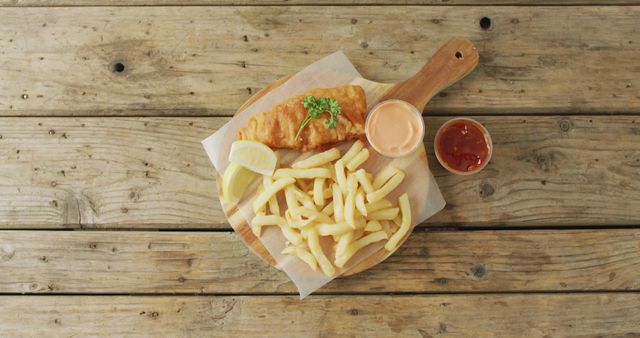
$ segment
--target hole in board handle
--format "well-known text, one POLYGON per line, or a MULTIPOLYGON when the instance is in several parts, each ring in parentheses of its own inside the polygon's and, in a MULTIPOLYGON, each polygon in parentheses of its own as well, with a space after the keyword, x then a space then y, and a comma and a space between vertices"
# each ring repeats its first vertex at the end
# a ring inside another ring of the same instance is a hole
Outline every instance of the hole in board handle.
POLYGON ((481 18, 479 23, 482 30, 488 30, 491 26, 491 19, 488 17, 485 17, 481 18))
POLYGON ((119 62, 113 65, 113 71, 118 73, 122 73, 125 69, 125 65, 123 63, 119 62))
POLYGON ((463 56, 462 52, 458 51, 455 53, 455 57, 459 60, 463 58, 463 56))

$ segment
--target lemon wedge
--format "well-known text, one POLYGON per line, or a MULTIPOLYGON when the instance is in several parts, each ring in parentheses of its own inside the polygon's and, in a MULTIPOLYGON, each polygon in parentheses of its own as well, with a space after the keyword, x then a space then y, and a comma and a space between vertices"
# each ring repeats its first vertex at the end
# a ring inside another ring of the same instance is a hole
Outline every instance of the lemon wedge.
POLYGON ((273 173, 276 167, 278 159, 274 151, 264 144, 254 141, 244 140, 240 140, 232 143, 229 157, 229 161, 240 165, 254 172, 264 175, 271 176, 273 173))
POLYGON ((223 195, 226 201, 232 203, 238 203, 244 194, 244 193, 251 182, 257 175, 257 174, 238 164, 233 162, 231 162, 225 171, 223 177, 223 195))

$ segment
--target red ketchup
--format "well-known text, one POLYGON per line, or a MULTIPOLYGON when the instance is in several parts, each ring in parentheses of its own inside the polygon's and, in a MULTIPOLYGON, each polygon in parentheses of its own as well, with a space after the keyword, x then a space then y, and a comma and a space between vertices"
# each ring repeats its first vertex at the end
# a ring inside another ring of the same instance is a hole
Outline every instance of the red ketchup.
POLYGON ((449 121, 440 128, 436 136, 435 143, 435 149, 436 155, 440 163, 448 170, 457 174, 469 174, 481 170, 486 165, 490 158, 492 147, 490 136, 485 128, 474 120, 461 118, 449 121))

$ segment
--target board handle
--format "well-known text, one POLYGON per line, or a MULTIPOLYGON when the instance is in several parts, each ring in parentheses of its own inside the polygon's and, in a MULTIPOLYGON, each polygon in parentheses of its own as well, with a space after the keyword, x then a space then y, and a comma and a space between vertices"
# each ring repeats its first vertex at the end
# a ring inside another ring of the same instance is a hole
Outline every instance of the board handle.
POLYGON ((405 81, 398 83, 388 90, 380 100, 381 101, 388 99, 398 99, 406 101, 414 105, 418 110, 422 112, 427 104, 433 96, 450 86, 467 75, 474 70, 478 63, 479 59, 479 55, 477 50, 473 43, 468 39, 456 37, 451 39, 440 48, 417 74, 405 81))

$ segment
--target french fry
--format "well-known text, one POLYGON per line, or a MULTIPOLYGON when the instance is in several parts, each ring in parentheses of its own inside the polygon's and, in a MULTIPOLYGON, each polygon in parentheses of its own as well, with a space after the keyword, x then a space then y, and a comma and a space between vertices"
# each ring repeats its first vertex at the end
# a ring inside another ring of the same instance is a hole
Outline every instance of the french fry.
POLYGON ((335 180, 338 185, 340 188, 343 194, 346 194, 346 179, 345 172, 344 163, 342 159, 341 159, 337 161, 336 161, 334 166, 335 168, 335 180))
POLYGON ((378 231, 367 235, 355 241, 347 247, 344 253, 336 258, 335 263, 336 266, 342 268, 356 252, 368 245, 382 240, 387 239, 387 234, 383 231, 378 231))
POLYGON ((347 193, 350 192, 356 193, 358 188, 358 181, 356 176, 352 173, 351 173, 347 175, 347 193))
MULTIPOLYGON (((257 196, 265 190, 265 186, 263 181, 263 184, 258 185, 255 195, 257 196)), ((254 213, 266 213, 266 205, 264 205, 259 208, 259 209, 254 211, 254 213)))
POLYGON ((253 204, 253 208, 254 212, 258 212, 262 208, 265 206, 269 199, 276 195, 277 191, 278 192, 288 185, 295 183, 295 179, 290 177, 283 177, 272 183, 269 187, 265 187, 265 188, 254 200, 253 204))
POLYGON ((392 205, 390 201, 386 199, 382 199, 375 202, 370 203, 366 203, 365 206, 368 214, 369 213, 379 210, 392 207, 392 205))
POLYGON ((366 193, 370 193, 374 191, 373 185, 372 184, 368 176, 366 171, 364 169, 360 169, 355 172, 355 175, 359 183, 363 188, 363 189, 366 193))
POLYGON ((367 213, 365 201, 365 197, 364 192, 360 189, 358 189, 358 191, 355 196, 355 205, 360 214, 367 217, 367 213))
POLYGON ((303 202, 303 206, 308 209, 312 209, 316 210, 316 207, 312 200, 304 200, 303 202))
POLYGON ((389 224, 389 222, 384 220, 380 220, 382 221, 377 221, 380 223, 382 230, 383 231, 390 237, 392 234, 389 224))
POLYGON ((373 192, 366 195, 368 202, 374 202, 382 199, 385 197, 398 186, 400 185, 405 176, 404 172, 398 171, 397 173, 377 190, 373 192))
POLYGON ((332 188, 330 187, 323 189, 322 194, 324 198, 324 199, 331 198, 332 196, 332 188))
POLYGON ((332 187, 333 189, 333 201, 334 217, 337 223, 338 222, 343 222, 344 220, 344 205, 342 192, 340 188, 337 183, 336 185, 335 182, 332 187))
POLYGON ((312 270, 317 271, 317 263, 315 259, 308 250, 302 247, 289 245, 283 249, 282 254, 295 256, 299 258, 309 266, 312 270))
POLYGON ((346 168, 350 171, 354 171, 368 159, 370 154, 368 149, 364 148, 346 164, 346 168))
POLYGON ((343 155, 342 159, 343 163, 347 163, 354 157, 363 149, 364 145, 363 141, 357 140, 356 140, 352 145, 348 151, 343 155))
POLYGON ((335 273, 335 269, 324 253, 320 245, 318 233, 316 229, 312 227, 307 232, 307 242, 312 255, 314 256, 324 274, 328 276, 333 276, 335 273))
MULTIPOLYGON (((280 215, 280 211, 279 204, 277 198, 277 194, 275 194, 268 200, 268 204, 269 212, 272 214, 276 215, 280 215)), ((272 180, 270 176, 264 175, 263 176, 263 185, 266 189, 268 187, 272 184, 272 180)))
POLYGON ((401 239, 407 234, 410 229, 411 225, 411 212, 409 199, 407 193, 405 193, 400 196, 398 200, 402 216, 402 222, 398 231, 393 234, 389 240, 385 245, 385 249, 388 251, 393 251, 397 246, 401 239))
POLYGON ((275 221, 273 222, 266 222, 263 218, 267 216, 262 212, 260 212, 255 215, 250 224, 251 229, 253 233, 256 237, 260 237, 262 228, 265 225, 279 225, 278 221, 274 219, 270 219, 270 221, 275 221))
MULTIPOLYGON (((372 183, 373 186, 373 182, 374 178, 372 174, 368 172, 365 172, 367 177, 368 181, 372 183)), ((375 188, 374 189, 375 191, 375 188)))
POLYGON ((335 256, 338 257, 343 255, 346 251, 348 246, 354 239, 355 231, 350 231, 340 236, 335 247, 335 256))
POLYGON ((355 228, 355 194, 353 193, 348 193, 348 194, 345 199, 344 204, 344 218, 346 223, 350 225, 354 230, 355 228))
POLYGON ((373 181, 373 188, 376 190, 381 188, 384 183, 385 183, 398 172, 400 171, 400 170, 390 164, 386 166, 385 166, 375 177, 373 181))
POLYGON ((300 233, 289 227, 285 218, 275 215, 271 215, 257 214, 254 218, 251 223, 252 230, 257 229, 258 233, 256 236, 260 236, 260 231, 263 226, 267 226, 274 225, 279 226, 283 234, 288 241, 294 245, 298 245, 303 242, 303 240, 300 233))
POLYGON ((251 223, 252 226, 260 227, 273 225, 278 226, 285 225, 286 221, 283 217, 275 215, 266 215, 262 213, 257 213, 254 217, 251 223))
POLYGON ((376 220, 370 220, 369 222, 368 220, 366 227, 363 229, 367 232, 373 232, 380 231, 382 230, 382 226, 380 222, 376 220))
POLYGON ((325 200, 325 199, 323 190, 325 178, 317 178, 314 180, 313 193, 313 200, 316 205, 320 207, 324 206, 325 200))
POLYGON ((316 209, 313 199, 310 195, 297 188, 294 184, 285 188, 285 193, 287 191, 286 190, 290 190, 293 195, 295 196, 296 200, 300 202, 304 207, 312 209, 316 209))
MULTIPOLYGON (((291 210, 287 210, 285 213, 285 217, 286 223, 289 227, 294 228, 300 229, 305 227, 315 221, 316 221, 317 217, 313 216, 306 219, 302 219, 301 214, 295 213, 291 210)), ((302 210, 309 210, 305 208, 300 208, 295 211, 299 212, 302 210)))
POLYGON ((355 224, 355 228, 358 229, 364 229, 366 226, 367 222, 365 218, 357 217, 354 222, 355 224))
POLYGON ((281 231, 283 235, 287 240, 288 241, 296 246, 301 244, 305 241, 303 237, 299 232, 285 224, 285 225, 280 226, 281 231))
POLYGON ((344 203, 344 216, 346 223, 355 229, 355 197, 357 186, 357 180, 354 175, 349 175, 347 181, 347 194, 344 203))
POLYGON ((324 207, 320 212, 330 217, 334 214, 334 205, 332 200, 331 202, 324 207))
POLYGON ((305 262, 306 264, 310 266, 312 270, 316 271, 317 269, 317 261, 313 255, 307 250, 303 248, 299 247, 295 247, 295 255, 305 262))
POLYGON ((285 197, 285 201, 289 210, 294 209, 294 210, 298 208, 299 207, 299 203, 293 190, 285 188, 284 191, 285 197))
POLYGON ((271 214, 276 215, 280 215, 280 210, 279 203, 277 199, 277 194, 275 195, 269 199, 268 204, 269 210, 271 214))
POLYGON ((326 182, 330 183, 328 185, 330 186, 332 182, 336 181, 335 172, 335 162, 331 163, 327 163, 322 167, 330 171, 331 175, 331 176, 326 182))
POLYGON ((333 220, 328 216, 323 213, 318 211, 314 209, 304 208, 299 208, 297 211, 298 214, 309 219, 314 219, 318 221, 318 222, 329 223, 333 222, 333 220))
POLYGON ((299 179, 311 179, 320 177, 323 178, 330 178, 331 174, 329 170, 325 168, 318 168, 298 169, 284 168, 280 168, 275 171, 273 175, 274 179, 279 179, 285 177, 289 177, 299 179))
POLYGON ((367 218, 369 220, 392 220, 397 217, 399 212, 399 208, 395 207, 397 208, 391 208, 383 209, 370 213, 367 218))
POLYGON ((305 169, 310 168, 319 167, 331 162, 340 158, 340 152, 338 148, 331 148, 331 149, 311 156, 303 160, 294 163, 290 166, 295 169, 305 169))
POLYGON ((324 236, 342 235, 348 232, 353 231, 353 228, 345 223, 339 223, 333 224, 325 223, 321 223, 316 226, 318 230, 319 235, 324 236))

